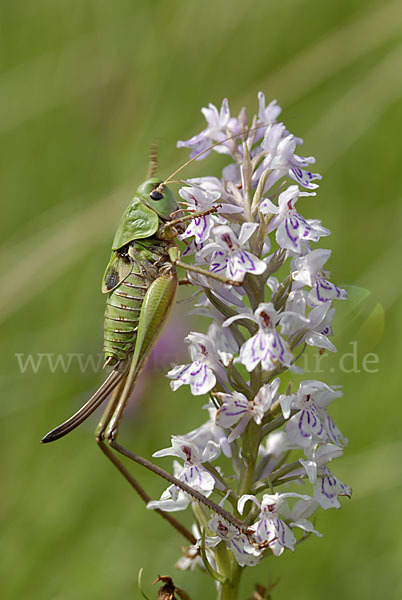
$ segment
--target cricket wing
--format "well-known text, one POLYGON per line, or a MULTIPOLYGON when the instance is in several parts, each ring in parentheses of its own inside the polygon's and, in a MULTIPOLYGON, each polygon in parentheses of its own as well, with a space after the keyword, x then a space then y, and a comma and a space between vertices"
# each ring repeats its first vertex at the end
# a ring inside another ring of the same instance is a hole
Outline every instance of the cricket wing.
POLYGON ((126 210, 122 216, 116 232, 112 246, 112 250, 116 250, 135 240, 148 238, 155 234, 158 228, 159 222, 158 216, 155 211, 150 209, 137 195, 131 201, 126 210))
POLYGON ((105 272, 102 282, 102 293, 109 293, 124 281, 132 271, 132 260, 117 253, 113 250, 111 258, 105 272))

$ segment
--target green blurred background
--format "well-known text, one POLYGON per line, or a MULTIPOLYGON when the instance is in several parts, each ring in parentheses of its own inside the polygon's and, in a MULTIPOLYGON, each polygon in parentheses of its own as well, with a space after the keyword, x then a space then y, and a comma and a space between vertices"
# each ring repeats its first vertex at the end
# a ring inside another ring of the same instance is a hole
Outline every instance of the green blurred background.
MULTIPOLYGON (((331 410, 335 421, 351 441, 345 457, 334 463, 335 474, 355 488, 353 501, 343 501, 342 511, 321 511, 317 526, 325 538, 313 539, 278 559, 265 560, 243 584, 241 599, 251 596, 251 581, 281 578, 273 599, 402 599, 401 378, 401 265, 402 1, 344 0, 221 1, 68 0, 2 1, 0 9, 0 185, 2 204, 0 315, 2 328, 1 477, 2 557, 0 563, 1 596, 9 600, 138 599, 137 570, 143 566, 146 589, 159 573, 171 575, 196 600, 215 597, 203 573, 182 573, 172 569, 183 541, 143 505, 96 447, 92 434, 96 418, 54 445, 40 446, 39 438, 78 408, 102 379, 102 373, 73 367, 52 373, 45 360, 37 371, 20 371, 16 354, 67 353, 98 354, 101 350, 104 301, 99 285, 120 214, 147 169, 149 143, 160 137, 160 174, 165 177, 188 156, 175 148, 176 139, 186 139, 204 127, 200 107, 228 96, 235 115, 244 103, 252 114, 259 89, 282 105, 289 130, 305 139, 303 153, 317 156, 317 169, 324 177, 317 201, 305 201, 305 215, 319 217, 335 234, 322 244, 334 251, 329 265, 336 283, 358 285, 370 291, 359 322, 358 373, 344 373, 332 366, 323 377, 327 382, 344 385, 345 396, 331 410), (371 351, 379 356, 378 373, 361 370, 363 356, 371 351)), ((169 444, 170 433, 184 433, 200 423, 200 405, 186 390, 172 394, 163 375, 143 386, 121 432, 126 444, 146 456, 169 444)), ((217 174, 224 163, 217 155, 188 170, 186 175, 217 174)), ((165 484, 133 467, 152 497, 158 497, 165 484)), ((350 335, 338 340, 341 352, 350 351, 350 335)))

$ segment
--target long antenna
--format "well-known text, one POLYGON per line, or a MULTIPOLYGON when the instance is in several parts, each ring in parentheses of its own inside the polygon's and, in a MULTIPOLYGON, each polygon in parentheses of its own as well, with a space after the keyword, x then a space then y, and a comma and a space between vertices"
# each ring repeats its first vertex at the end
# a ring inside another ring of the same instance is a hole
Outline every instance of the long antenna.
POLYGON ((220 141, 213 144, 207 148, 197 154, 182 165, 169 176, 158 188, 163 188, 167 184, 182 170, 190 164, 201 156, 215 147, 225 142, 240 136, 245 135, 251 131, 254 131, 267 126, 267 124, 263 124, 255 127, 250 128, 239 133, 228 137, 220 141))
POLYGON ((157 169, 158 155, 157 157, 159 145, 159 139, 155 139, 152 143, 150 148, 149 159, 149 165, 148 169, 147 178, 148 179, 152 178, 154 176, 157 169))

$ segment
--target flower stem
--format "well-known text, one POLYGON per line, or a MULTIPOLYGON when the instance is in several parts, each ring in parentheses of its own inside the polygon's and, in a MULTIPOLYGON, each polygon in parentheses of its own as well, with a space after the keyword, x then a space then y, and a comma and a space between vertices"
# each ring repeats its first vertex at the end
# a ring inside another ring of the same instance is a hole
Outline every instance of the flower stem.
POLYGON ((232 558, 232 575, 230 580, 227 580, 224 584, 220 584, 218 588, 218 593, 217 600, 237 600, 238 596, 240 581, 241 576, 243 571, 243 568, 239 566, 233 556, 232 558))

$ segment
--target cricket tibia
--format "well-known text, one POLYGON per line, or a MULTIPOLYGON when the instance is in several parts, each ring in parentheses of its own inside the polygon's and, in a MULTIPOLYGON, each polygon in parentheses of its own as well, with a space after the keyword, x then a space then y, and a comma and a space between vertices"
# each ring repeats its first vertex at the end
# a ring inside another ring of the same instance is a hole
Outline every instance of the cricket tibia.
POLYGON ((63 423, 49 432, 41 441, 42 443, 46 443, 54 441, 66 435, 78 426, 92 414, 105 400, 125 375, 127 371, 114 369, 95 393, 88 401, 85 405, 80 408, 75 414, 63 423))

